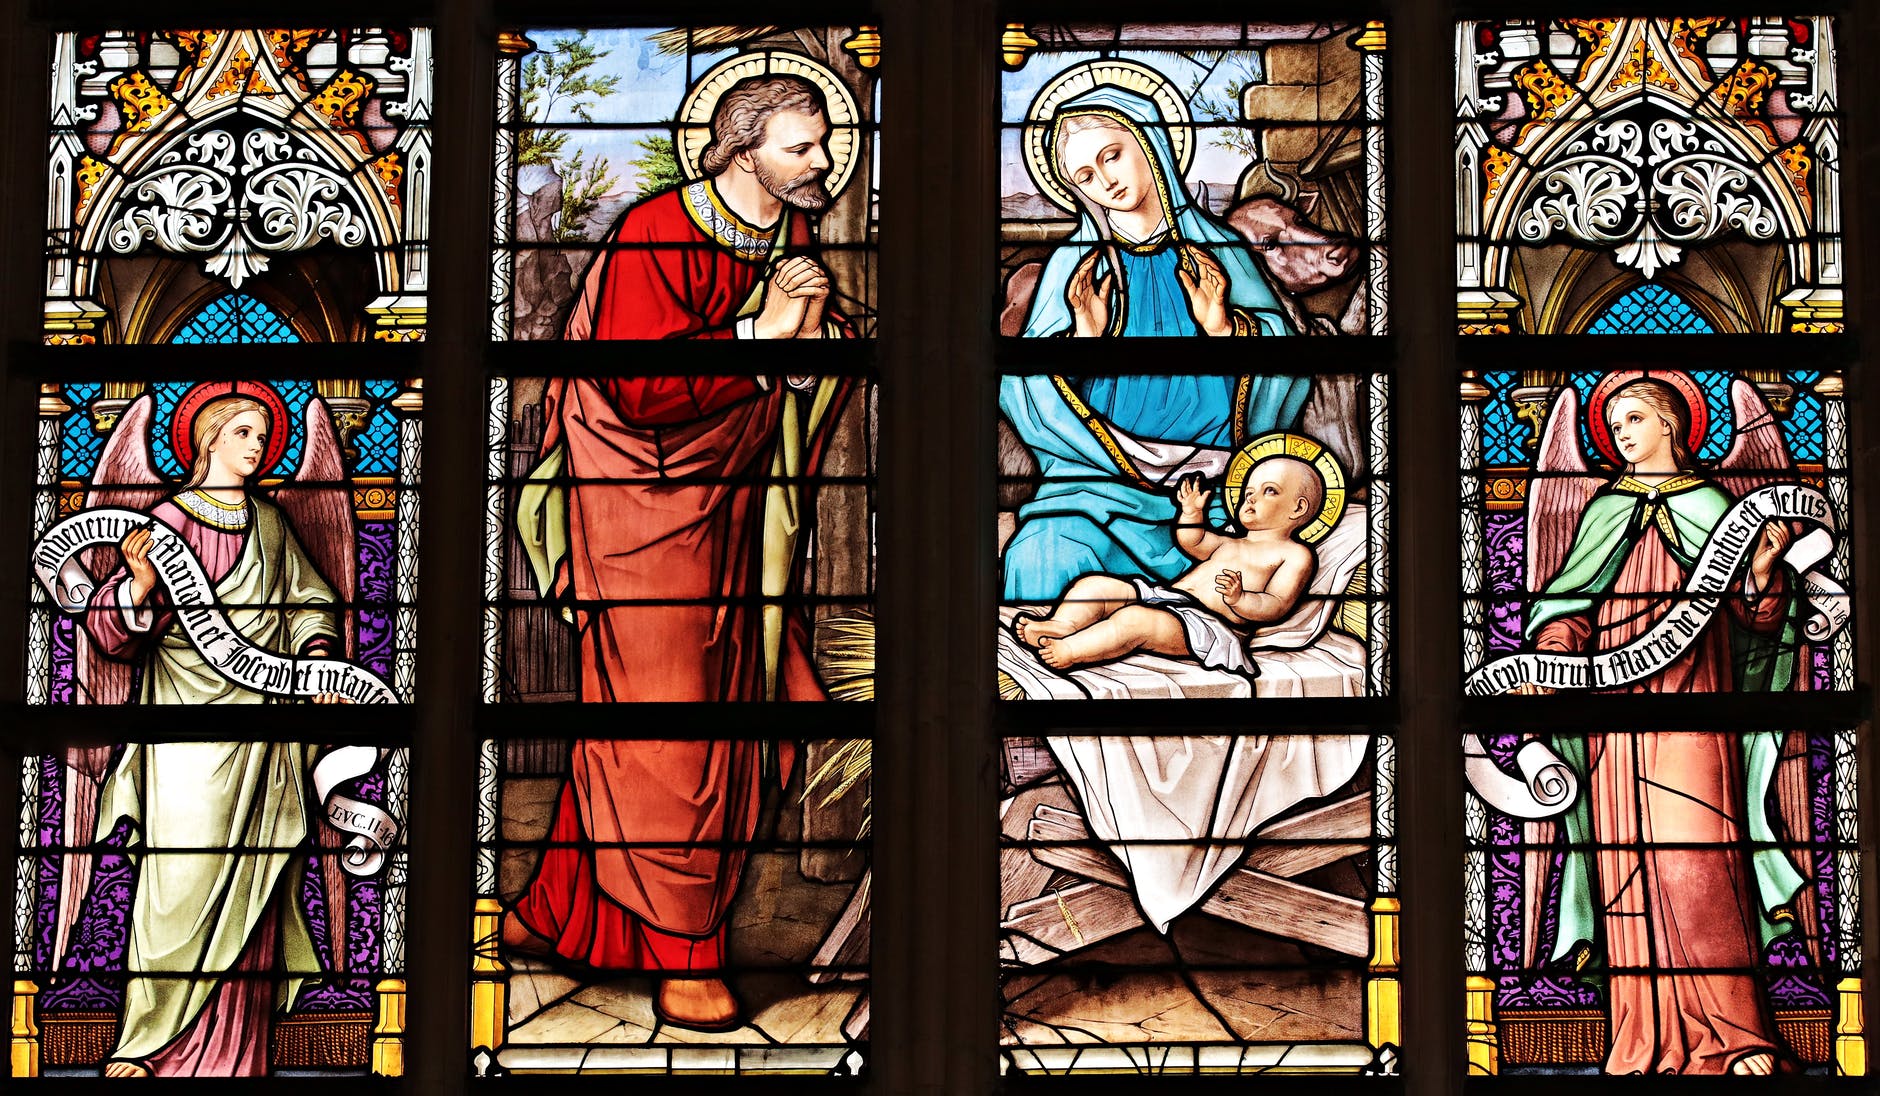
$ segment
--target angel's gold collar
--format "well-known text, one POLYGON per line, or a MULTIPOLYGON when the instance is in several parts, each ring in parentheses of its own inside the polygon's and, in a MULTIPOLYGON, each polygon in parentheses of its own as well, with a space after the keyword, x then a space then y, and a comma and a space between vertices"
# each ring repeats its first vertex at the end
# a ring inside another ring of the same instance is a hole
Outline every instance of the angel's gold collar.
POLYGON ((1705 481, 1694 473, 1687 471, 1657 483, 1649 483, 1629 474, 1622 475, 1612 487, 1615 492, 1661 497, 1703 486, 1705 481))

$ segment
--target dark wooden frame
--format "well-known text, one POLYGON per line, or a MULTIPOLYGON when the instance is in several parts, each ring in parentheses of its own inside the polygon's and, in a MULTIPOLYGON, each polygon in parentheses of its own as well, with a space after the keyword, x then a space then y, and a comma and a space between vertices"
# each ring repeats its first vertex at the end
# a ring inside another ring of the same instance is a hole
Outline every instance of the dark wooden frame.
MULTIPOLYGON (((792 9, 802 21, 878 14, 886 43, 879 367, 882 383, 880 653, 876 762, 874 1005, 872 1072, 860 1082, 813 1082, 866 1093, 1141 1092, 1324 1090, 1324 1078, 1002 1080, 996 1075, 998 734, 1037 732, 1001 718, 992 683, 995 324, 997 32, 1005 18, 1144 18, 1143 6, 1108 0, 1003 6, 995 0, 841 0, 792 9)), ((1396 0, 1323 8, 1294 0, 1194 1, 1155 15, 1235 18, 1387 17, 1390 25, 1392 335, 1366 356, 1396 369, 1396 695, 1329 713, 1290 708, 1249 719, 1393 725, 1399 737, 1405 1071, 1399 1079, 1338 1079, 1330 1084, 1430 1096, 1464 1089, 1461 791, 1456 732, 1466 721, 1502 724, 1517 711, 1460 697, 1455 450, 1458 371, 1495 354, 1578 356, 1577 340, 1458 340, 1452 303, 1451 30, 1458 16, 1543 16, 1571 6, 1619 14, 1679 11, 1679 5, 1396 0)), ((487 344, 488 210, 495 30, 516 20, 611 23, 701 17, 696 5, 593 0, 331 0, 317 14, 332 26, 421 21, 436 28, 436 151, 429 340, 418 349, 307 350, 287 368, 306 375, 421 374, 426 382, 419 704, 370 722, 414 746, 411 913, 406 1077, 348 1082, 368 1090, 454 1096, 472 1089, 466 1045, 476 735, 527 721, 529 713, 480 710, 478 604, 448 592, 480 589, 485 375, 502 355, 487 344)), ((70 736, 110 739, 128 734, 116 713, 23 708, 27 538, 37 375, 51 363, 93 378, 114 371, 200 375, 240 366, 203 353, 50 357, 39 347, 48 29, 60 23, 250 24, 268 14, 238 0, 63 5, 47 0, 0 3, 0 192, 13 198, 0 213, 0 339, 7 347, 0 410, 0 530, 0 616, 0 894, 12 895, 20 754, 70 736)), ((1848 0, 1812 7, 1841 14, 1845 182, 1852 272, 1848 335, 1827 352, 1846 361, 1880 313, 1880 219, 1860 199, 1880 171, 1880 6, 1848 0)), ((1859 577, 1877 573, 1872 486, 1880 469, 1880 419, 1858 363, 1848 371, 1859 577)), ((1479 1079, 1465 1085, 1476 1091, 1713 1091, 1696 1080, 1479 1079)), ((1224 714, 1165 705, 1065 718, 1146 727, 1214 721, 1224 714)), ((643 1092, 796 1089, 801 1081, 632 1079, 643 1092)), ((1880 955, 1874 828, 1863 829, 1867 955, 1880 955)), ((1768 1080, 1757 1092, 1875 1091, 1876 1082, 1801 1077, 1768 1080)), ((1753 361, 1767 341, 1704 337, 1700 352, 1724 364, 1753 361)), ((1857 645, 1857 679, 1874 681, 1874 605, 1863 597, 1857 645)), ((777 5, 731 0, 709 9, 715 22, 770 22, 777 5)), ((275 1079, 207 1085, 223 1092, 329 1091, 331 1083, 275 1079)), ((270 730, 281 738, 317 735, 322 718, 285 708, 270 730)), ((1862 738, 1864 816, 1875 818, 1875 743, 1862 738)), ((1811 715, 1824 721, 1870 718, 1866 693, 1811 715)), ((529 1086, 587 1090, 619 1080, 530 1078, 529 1086)), ((1711 723, 1730 705, 1691 697, 1687 718, 1711 723)), ((1773 5, 1723 2, 1704 9, 1768 11, 1773 5)), ((85 1091, 101 1080, 45 1081, 46 1086, 85 1091)), ((134 732, 154 738, 167 732, 161 717, 134 732)), ((719 716, 687 712, 702 729, 719 716)))

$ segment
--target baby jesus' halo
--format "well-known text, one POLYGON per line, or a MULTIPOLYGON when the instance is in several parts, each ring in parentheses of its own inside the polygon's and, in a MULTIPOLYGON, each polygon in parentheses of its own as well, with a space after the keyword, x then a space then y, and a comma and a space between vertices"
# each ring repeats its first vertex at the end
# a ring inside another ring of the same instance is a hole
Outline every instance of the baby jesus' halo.
MULTIPOLYGON (((1031 103, 1021 139, 1028 172, 1043 197, 1073 214, 1080 209, 1077 199, 1058 177, 1053 161, 1052 138, 1059 106, 1106 84, 1149 98, 1158 108, 1178 171, 1185 174, 1192 163, 1195 145, 1190 116, 1184 99, 1169 77, 1141 63, 1118 59, 1098 59, 1070 66, 1044 86, 1031 103)), ((1167 182, 1179 189, 1177 180, 1167 182)))
POLYGON ((1228 463, 1224 479, 1224 503, 1230 516, 1238 513, 1245 481, 1256 467, 1268 460, 1285 457, 1301 460, 1313 466, 1323 479, 1324 497, 1319 513, 1297 533, 1298 539, 1307 544, 1315 543, 1329 534, 1343 514, 1347 498, 1346 475, 1335 457, 1325 445, 1313 438, 1301 434, 1279 431, 1260 435, 1243 446, 1228 463))

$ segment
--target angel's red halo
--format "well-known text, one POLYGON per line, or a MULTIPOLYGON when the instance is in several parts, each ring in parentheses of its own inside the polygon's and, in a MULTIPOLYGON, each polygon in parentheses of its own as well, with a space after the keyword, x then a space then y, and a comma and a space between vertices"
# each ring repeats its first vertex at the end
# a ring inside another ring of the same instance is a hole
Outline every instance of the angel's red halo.
POLYGON ((257 400, 267 406, 271 419, 267 451, 255 474, 264 475, 277 465, 285 453, 289 428, 287 408, 281 396, 269 385, 252 380, 203 382, 189 389, 179 401, 172 418, 171 433, 172 450, 181 468, 188 470, 193 466, 195 454, 192 436, 195 417, 211 402, 232 396, 243 396, 257 400))
POLYGON ((1690 413, 1690 427, 1685 446, 1693 455, 1700 449, 1708 431, 1709 410, 1703 389, 1688 373, 1676 370, 1655 370, 1633 369, 1616 371, 1602 378, 1594 388, 1587 402, 1589 433, 1594 445, 1607 462, 1614 467, 1623 467, 1626 462, 1620 459, 1614 447, 1605 413, 1605 406, 1613 394, 1632 382, 1643 379, 1652 379, 1671 386, 1683 397, 1690 413))

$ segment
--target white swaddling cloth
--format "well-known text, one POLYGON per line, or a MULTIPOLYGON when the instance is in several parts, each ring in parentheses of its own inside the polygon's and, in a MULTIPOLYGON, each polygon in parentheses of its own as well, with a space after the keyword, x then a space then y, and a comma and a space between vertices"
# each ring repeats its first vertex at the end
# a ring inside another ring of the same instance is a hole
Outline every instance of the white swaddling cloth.
POLYGON ((1198 662, 1205 667, 1229 670, 1257 677, 1257 668, 1248 656, 1246 635, 1236 631, 1224 617, 1206 608, 1189 593, 1172 587, 1157 585, 1140 578, 1131 579, 1143 605, 1172 613, 1180 620, 1189 650, 1198 662))
POLYGON ((1139 738, 1084 736, 1047 738, 1047 743, 1077 792, 1091 835, 1105 842, 1126 867, 1138 902, 1150 924, 1165 934, 1171 921, 1201 900, 1245 856, 1246 842, 1262 824, 1304 801, 1332 793, 1351 781, 1362 765, 1368 744, 1367 735, 1242 735, 1139 738), (1142 842, 1212 841, 1208 844, 1132 844, 1142 842))

